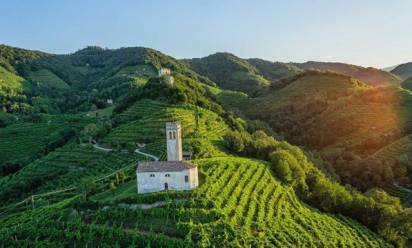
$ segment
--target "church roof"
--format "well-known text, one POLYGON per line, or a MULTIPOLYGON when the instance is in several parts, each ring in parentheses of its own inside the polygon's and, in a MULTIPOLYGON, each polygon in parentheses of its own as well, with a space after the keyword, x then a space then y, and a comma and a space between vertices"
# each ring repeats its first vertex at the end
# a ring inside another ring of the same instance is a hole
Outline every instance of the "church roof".
POLYGON ((138 174, 140 172, 163 172, 180 171, 195 168, 196 166, 190 163, 183 161, 141 161, 143 162, 138 162, 137 170, 138 174))

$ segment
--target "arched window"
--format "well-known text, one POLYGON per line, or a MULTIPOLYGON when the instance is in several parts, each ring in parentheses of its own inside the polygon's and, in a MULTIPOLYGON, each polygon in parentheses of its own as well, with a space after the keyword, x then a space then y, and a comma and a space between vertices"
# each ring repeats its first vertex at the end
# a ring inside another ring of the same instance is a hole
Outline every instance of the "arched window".
POLYGON ((172 132, 170 130, 169 135, 169 139, 172 139, 172 132))
POLYGON ((176 139, 176 132, 173 132, 173 139, 176 139))

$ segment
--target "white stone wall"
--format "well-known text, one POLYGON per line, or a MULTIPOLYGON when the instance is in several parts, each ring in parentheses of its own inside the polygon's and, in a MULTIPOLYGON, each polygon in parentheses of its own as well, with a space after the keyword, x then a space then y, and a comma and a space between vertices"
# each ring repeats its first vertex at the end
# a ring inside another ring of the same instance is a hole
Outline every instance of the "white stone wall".
POLYGON ((189 178, 190 188, 192 189, 198 187, 198 171, 197 167, 190 169, 189 172, 190 173, 189 178))
POLYGON ((165 190, 165 183, 168 183, 168 190, 175 190, 179 191, 184 190, 190 190, 196 188, 198 185, 197 168, 193 168, 191 169, 175 172, 149 172, 137 173, 137 189, 139 194, 142 193, 156 192, 165 190), (188 176, 189 178, 188 182, 185 182, 185 176, 188 176), (165 177, 166 173, 170 175, 170 177, 165 177), (155 175, 154 177, 150 177, 151 173, 155 175))

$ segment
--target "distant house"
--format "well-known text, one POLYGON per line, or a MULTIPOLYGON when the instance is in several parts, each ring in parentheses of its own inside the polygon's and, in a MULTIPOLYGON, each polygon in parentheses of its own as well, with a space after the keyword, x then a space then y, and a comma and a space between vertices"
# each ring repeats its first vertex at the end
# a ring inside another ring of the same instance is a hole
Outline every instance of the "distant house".
POLYGON ((170 68, 163 67, 159 69, 159 74, 158 72, 159 77, 163 77, 166 81, 168 84, 173 85, 175 81, 175 80, 172 75, 172 70, 168 69, 170 68))
POLYGON ((113 105, 111 104, 113 104, 113 100, 111 99, 107 99, 107 104, 113 105))
POLYGON ((171 69, 163 67, 161 67, 158 72, 158 76, 161 77, 165 75, 171 75, 171 69))
POLYGON ((198 185, 198 173, 197 166, 187 161, 183 161, 181 127, 179 123, 170 122, 166 124, 167 161, 150 161, 138 162, 136 173, 137 177, 137 190, 139 194, 142 193, 156 192, 166 190, 190 190, 196 188, 198 185))

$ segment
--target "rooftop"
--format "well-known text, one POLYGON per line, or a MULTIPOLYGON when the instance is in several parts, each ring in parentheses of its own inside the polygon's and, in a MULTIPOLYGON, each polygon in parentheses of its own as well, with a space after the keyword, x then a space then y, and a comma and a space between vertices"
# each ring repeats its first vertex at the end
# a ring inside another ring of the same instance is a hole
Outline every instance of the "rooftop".
POLYGON ((138 172, 163 172, 180 171, 189 169, 197 167, 196 166, 196 165, 183 161, 141 161, 143 162, 138 162, 137 171, 138 172))

